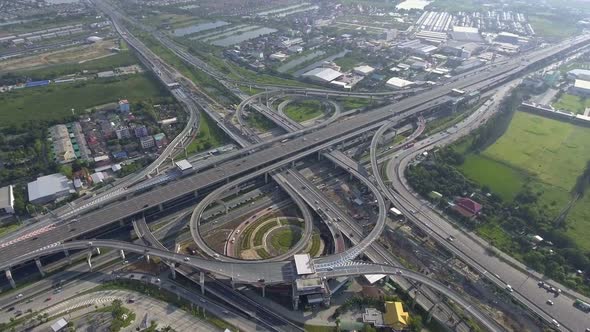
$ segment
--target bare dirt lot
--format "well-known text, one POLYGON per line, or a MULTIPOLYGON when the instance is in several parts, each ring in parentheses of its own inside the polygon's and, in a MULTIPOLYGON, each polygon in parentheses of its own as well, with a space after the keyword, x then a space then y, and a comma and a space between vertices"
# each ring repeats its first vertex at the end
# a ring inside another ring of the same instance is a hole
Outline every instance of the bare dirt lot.
POLYGON ((83 62, 96 59, 114 54, 109 48, 118 47, 118 43, 112 40, 104 40, 96 43, 83 45, 34 55, 25 57, 15 58, 0 62, 0 71, 14 71, 24 69, 30 69, 53 65, 69 63, 83 63, 83 62))

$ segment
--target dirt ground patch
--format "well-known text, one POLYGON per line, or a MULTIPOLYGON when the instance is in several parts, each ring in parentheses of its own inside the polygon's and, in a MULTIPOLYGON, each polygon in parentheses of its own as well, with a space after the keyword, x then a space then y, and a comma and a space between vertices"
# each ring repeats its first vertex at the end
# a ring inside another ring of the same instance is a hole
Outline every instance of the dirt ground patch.
POLYGON ((14 71, 24 69, 29 69, 53 65, 68 63, 81 63, 87 61, 96 59, 114 54, 109 48, 118 47, 114 40, 104 40, 92 44, 88 44, 49 52, 34 55, 26 57, 15 58, 0 62, 0 71, 14 71))

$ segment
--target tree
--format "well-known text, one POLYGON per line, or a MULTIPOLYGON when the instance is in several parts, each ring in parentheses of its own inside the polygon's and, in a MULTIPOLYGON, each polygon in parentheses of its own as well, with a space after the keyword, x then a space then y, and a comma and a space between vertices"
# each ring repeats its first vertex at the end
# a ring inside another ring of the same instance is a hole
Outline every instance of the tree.
POLYGON ((417 315, 411 316, 410 321, 408 326, 412 332, 419 332, 422 330, 423 326, 422 317, 417 315))

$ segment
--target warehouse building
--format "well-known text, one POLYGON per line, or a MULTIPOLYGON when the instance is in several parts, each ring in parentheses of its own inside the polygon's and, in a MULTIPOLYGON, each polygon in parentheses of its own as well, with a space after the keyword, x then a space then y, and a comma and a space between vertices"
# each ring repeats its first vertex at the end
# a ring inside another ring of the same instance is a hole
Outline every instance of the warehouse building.
POLYGON ((414 84, 415 83, 398 77, 391 77, 386 83, 386 85, 395 89, 403 89, 408 87, 414 84))
POLYGON ((570 88, 570 93, 583 97, 589 97, 590 95, 590 81, 588 81, 580 79, 576 79, 574 82, 574 86, 570 88))
POLYGON ((316 68, 303 74, 303 76, 312 80, 323 83, 328 83, 341 77, 343 74, 340 72, 330 68, 316 68))
POLYGON ((38 179, 27 184, 29 201, 34 204, 45 204, 54 201, 59 198, 67 196, 75 192, 72 182, 65 176, 59 173, 53 174, 37 178, 38 179))
POLYGON ((14 186, 10 185, 5 187, 0 188, 0 213, 13 214, 14 212, 14 196, 13 187, 14 186))
POLYGON ((590 81, 590 70, 580 69, 574 69, 567 72, 567 78, 571 80, 579 79, 584 80, 590 81))
POLYGON ((450 34, 453 39, 458 41, 471 42, 482 42, 483 40, 477 28, 472 27, 454 26, 452 31, 450 34))
POLYGON ((376 69, 372 67, 367 65, 362 65, 354 68, 353 71, 354 73, 359 75, 366 76, 374 72, 375 70, 376 69))

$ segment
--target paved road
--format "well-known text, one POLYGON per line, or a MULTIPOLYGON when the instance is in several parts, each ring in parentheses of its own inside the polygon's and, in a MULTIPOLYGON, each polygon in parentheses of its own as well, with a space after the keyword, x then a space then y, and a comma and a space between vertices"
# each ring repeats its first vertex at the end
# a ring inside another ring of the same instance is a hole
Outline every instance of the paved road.
POLYGON ((402 209, 408 218, 425 230, 442 244, 469 264, 475 266, 480 273, 503 287, 509 283, 515 290, 514 295, 518 300, 524 303, 532 310, 548 321, 555 318, 565 328, 572 331, 582 331, 590 326, 590 316, 572 307, 573 299, 563 294, 557 298, 537 286, 537 282, 545 278, 536 274, 532 274, 526 267, 519 263, 519 269, 507 263, 514 260, 506 256, 502 259, 488 254, 489 244, 479 238, 475 234, 462 232, 440 215, 411 191, 403 175, 403 171, 417 155, 436 146, 446 145, 467 134, 492 114, 500 98, 496 98, 494 103, 482 108, 476 113, 455 127, 430 137, 426 140, 418 143, 411 149, 403 151, 389 163, 387 173, 392 185, 403 199, 396 198, 397 206, 402 209), (544 303, 550 298, 554 303, 552 307, 544 303), (451 243, 445 239, 451 235, 456 239, 451 243), (410 211, 419 211, 415 215, 410 211))

